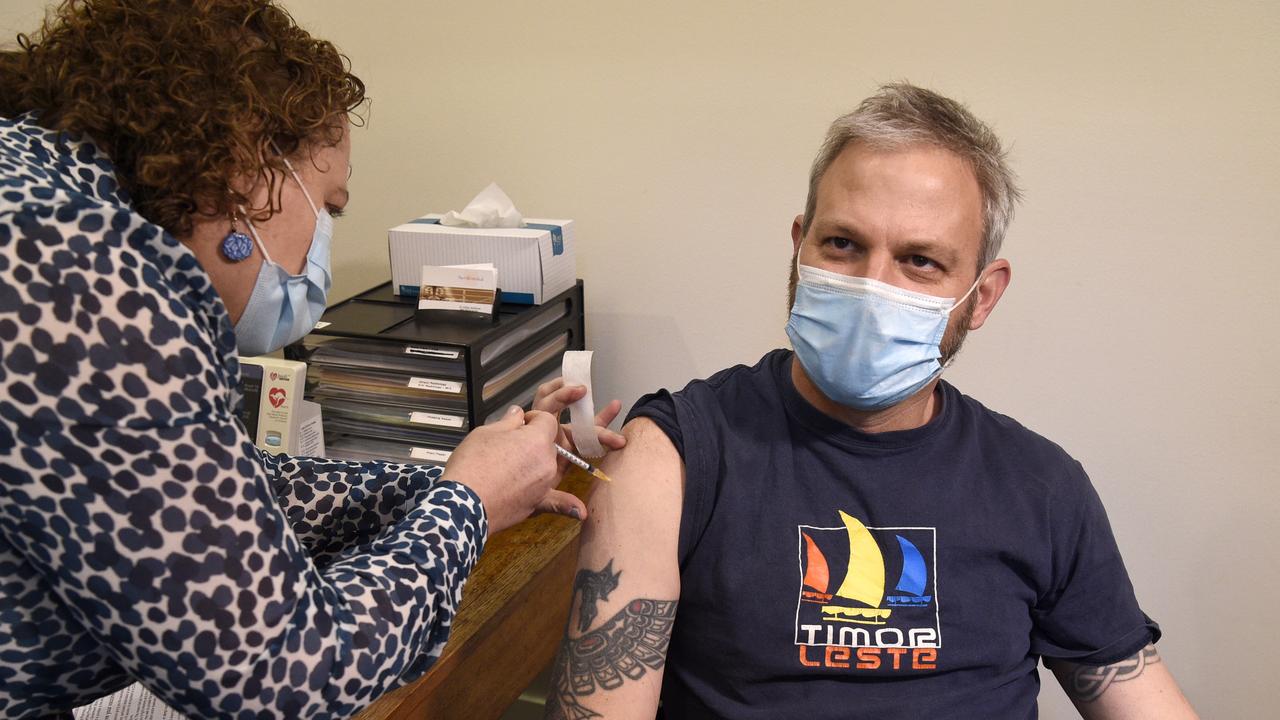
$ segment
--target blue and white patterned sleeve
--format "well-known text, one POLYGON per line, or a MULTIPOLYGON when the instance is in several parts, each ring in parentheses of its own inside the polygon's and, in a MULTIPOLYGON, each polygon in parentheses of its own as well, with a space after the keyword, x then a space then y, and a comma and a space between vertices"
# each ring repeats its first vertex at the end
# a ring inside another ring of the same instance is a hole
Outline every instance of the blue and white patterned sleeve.
MULTIPOLYGON (((420 488, 415 505, 384 526, 360 510, 338 522, 354 526, 357 538, 321 568, 293 533, 256 451, 238 423, 227 421, 159 428, 79 427, 45 429, 42 457, 28 456, 33 466, 46 468, 9 491, 33 507, 57 508, 60 517, 8 535, 45 577, 81 627, 100 640, 108 656, 172 706, 193 717, 345 717, 426 669, 444 647, 466 578, 480 553, 488 525, 478 498, 463 485, 439 479, 439 468, 413 468, 379 474, 420 488), (59 477, 84 477, 84 484, 57 482, 59 477)), ((322 476, 333 483, 344 471, 330 468, 322 476)), ((347 497, 363 496, 358 486, 347 497)))
POLYGON ((270 478, 277 497, 294 532, 321 568, 348 547, 368 542, 386 525, 398 522, 410 511, 426 502, 441 469, 426 465, 347 461, 271 454, 259 449, 258 453, 270 478))

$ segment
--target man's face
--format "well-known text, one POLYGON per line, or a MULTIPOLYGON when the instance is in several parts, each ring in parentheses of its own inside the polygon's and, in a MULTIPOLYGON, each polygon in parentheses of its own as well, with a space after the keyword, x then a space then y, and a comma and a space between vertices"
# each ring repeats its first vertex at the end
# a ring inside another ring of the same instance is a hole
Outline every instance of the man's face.
MULTIPOLYGON (((801 218, 797 218, 792 233, 800 263, 851 276, 869 278, 902 288, 939 297, 960 298, 976 280, 983 228, 981 192, 974 173, 963 159, 944 149, 924 144, 891 151, 874 150, 855 142, 844 148, 819 182, 814 215, 807 231, 801 238, 801 218)), ((976 293, 951 314, 941 346, 944 363, 958 351, 972 319, 976 293)), ((788 296, 793 303, 796 278, 793 271, 788 296)))

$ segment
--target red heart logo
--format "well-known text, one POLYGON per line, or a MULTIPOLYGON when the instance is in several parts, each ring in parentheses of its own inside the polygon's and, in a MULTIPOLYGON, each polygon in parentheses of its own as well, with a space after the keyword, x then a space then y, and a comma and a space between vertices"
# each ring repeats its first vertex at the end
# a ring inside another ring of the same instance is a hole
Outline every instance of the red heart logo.
POLYGON ((268 397, 270 403, 274 408, 278 408, 282 406, 286 399, 286 392, 284 388, 277 387, 270 390, 268 397))

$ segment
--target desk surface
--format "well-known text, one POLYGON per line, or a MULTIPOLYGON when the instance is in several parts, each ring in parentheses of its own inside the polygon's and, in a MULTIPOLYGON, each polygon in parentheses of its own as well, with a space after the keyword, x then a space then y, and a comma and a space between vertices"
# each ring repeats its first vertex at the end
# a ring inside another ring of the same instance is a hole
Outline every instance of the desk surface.
MULTIPOLYGON (((382 720, 396 718, 498 718, 554 657, 567 619, 577 555, 580 522, 563 517, 546 515, 530 519, 490 538, 464 589, 462 602, 453 622, 451 637, 440 659, 423 677, 380 698, 359 715, 357 720, 382 720)), ((590 478, 575 470, 567 475, 561 487, 584 498, 590 487, 590 478)))

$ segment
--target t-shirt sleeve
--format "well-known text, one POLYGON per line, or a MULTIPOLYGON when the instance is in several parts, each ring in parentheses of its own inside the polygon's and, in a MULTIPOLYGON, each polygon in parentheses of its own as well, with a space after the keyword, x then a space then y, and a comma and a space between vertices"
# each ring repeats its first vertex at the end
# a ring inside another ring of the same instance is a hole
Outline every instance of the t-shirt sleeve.
POLYGON ((646 417, 659 426, 672 442, 683 460, 685 455, 683 435, 676 412, 674 397, 669 391, 664 389, 641 397, 633 407, 626 418, 626 423, 638 417, 646 417))
MULTIPOLYGON (((701 385, 692 385, 675 394, 662 390, 642 397, 633 407, 627 418, 627 422, 638 417, 646 417, 652 421, 668 436, 684 463, 685 477, 678 545, 678 558, 682 570, 706 528, 714 500, 721 462, 719 441, 707 420, 705 411, 698 412, 699 405, 689 396, 702 390, 701 385)), ((701 407, 712 407, 706 402, 702 402, 701 407)))
POLYGON ((1110 664, 1135 654, 1148 644, 1158 641, 1161 633, 1159 626, 1140 609, 1101 500, 1079 464, 1073 461, 1069 480, 1058 485, 1049 495, 1053 557, 1052 584, 1033 608, 1032 650, 1039 655, 1090 665, 1110 664))

